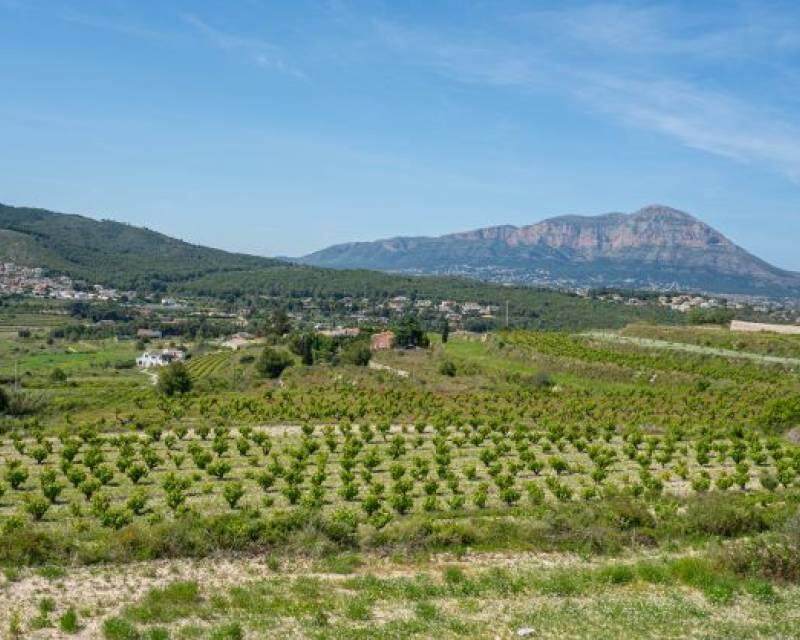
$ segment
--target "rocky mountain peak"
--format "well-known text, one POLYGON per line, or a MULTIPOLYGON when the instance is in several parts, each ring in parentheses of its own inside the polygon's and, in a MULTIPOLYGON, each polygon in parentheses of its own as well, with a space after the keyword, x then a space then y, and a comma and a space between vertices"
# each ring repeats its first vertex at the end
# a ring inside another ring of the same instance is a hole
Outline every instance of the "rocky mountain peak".
POLYGON ((501 225, 438 237, 393 238, 389 241, 333 246, 305 257, 301 261, 318 266, 367 268, 418 273, 453 273, 506 282, 590 286, 610 286, 696 289, 724 293, 746 293, 774 291, 800 292, 800 275, 781 270, 757 258, 693 215, 665 205, 651 204, 631 213, 612 213, 596 216, 567 215, 551 218, 526 226, 501 225))

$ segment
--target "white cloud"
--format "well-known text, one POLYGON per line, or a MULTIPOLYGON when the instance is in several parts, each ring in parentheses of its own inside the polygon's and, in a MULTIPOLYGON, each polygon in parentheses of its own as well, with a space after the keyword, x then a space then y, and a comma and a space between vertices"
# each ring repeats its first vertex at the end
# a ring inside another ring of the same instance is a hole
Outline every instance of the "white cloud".
MULTIPOLYGON (((372 22, 372 35, 377 45, 401 57, 404 62, 425 66, 456 81, 556 93, 594 112, 602 112, 624 124, 664 134, 687 146, 741 162, 763 165, 800 183, 800 122, 795 112, 770 104, 766 96, 741 92, 737 86, 720 82, 715 90, 693 77, 707 74, 710 57, 728 64, 747 47, 791 47, 798 40, 792 29, 796 16, 748 10, 716 20, 714 29, 707 27, 710 16, 685 16, 669 5, 636 5, 602 4, 526 15, 521 27, 529 34, 532 28, 547 37, 499 39, 479 33, 445 33, 413 28, 385 21, 372 22), (569 41, 581 40, 590 50, 575 52, 569 41), (679 63, 659 64, 664 53, 677 57, 679 63), (704 62, 697 70, 691 60, 702 55, 704 62), (600 51, 614 50, 615 57, 600 55, 600 51)), ((769 62, 776 74, 785 74, 775 55, 769 62)))
POLYGON ((763 164, 784 174, 795 182, 800 182, 800 147, 796 142, 800 137, 800 127, 766 108, 758 108, 729 95, 704 90, 693 85, 672 80, 656 79, 643 80, 597 73, 591 73, 580 76, 583 81, 575 85, 575 93, 594 109, 607 112, 631 125, 652 130, 673 137, 687 146, 743 162, 763 164))
POLYGON ((558 9, 529 12, 518 19, 539 35, 571 40, 584 46, 608 53, 621 53, 656 56, 676 55, 715 58, 739 58, 771 50, 792 49, 800 46, 800 20, 796 14, 767 4, 733 3, 721 9, 698 3, 688 11, 673 4, 631 3, 595 3, 558 9))

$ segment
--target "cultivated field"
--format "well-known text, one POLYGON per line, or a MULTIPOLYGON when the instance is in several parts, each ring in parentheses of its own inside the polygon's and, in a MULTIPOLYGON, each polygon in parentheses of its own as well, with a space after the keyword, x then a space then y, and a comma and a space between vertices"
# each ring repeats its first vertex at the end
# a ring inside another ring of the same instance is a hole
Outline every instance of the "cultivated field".
MULTIPOLYGON (((632 637, 793 637, 800 590, 799 448, 794 442, 800 414, 799 375, 790 364, 675 350, 567 333, 515 332, 481 336, 459 334, 426 350, 379 353, 374 358, 388 370, 349 366, 291 366, 278 381, 259 379, 252 364, 259 352, 212 351, 192 357, 187 364, 196 389, 187 395, 160 396, 144 374, 97 364, 127 357, 133 346, 105 341, 75 343, 9 336, 2 348, 19 353, 25 392, 40 394, 41 407, 31 416, 6 420, 1 440, 0 559, 7 570, 0 597, 3 629, 11 636, 136 638, 347 637, 632 637)), ((646 339, 694 343, 663 328, 629 330, 646 339)))

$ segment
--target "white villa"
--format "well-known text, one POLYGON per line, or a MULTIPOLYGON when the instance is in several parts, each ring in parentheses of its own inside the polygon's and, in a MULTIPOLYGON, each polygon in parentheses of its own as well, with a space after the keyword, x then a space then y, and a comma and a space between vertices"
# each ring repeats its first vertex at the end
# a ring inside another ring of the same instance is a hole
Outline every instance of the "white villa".
POLYGON ((135 360, 138 368, 148 368, 164 366, 176 361, 184 361, 185 355, 182 351, 176 350, 165 350, 159 351, 146 351, 139 357, 135 360))

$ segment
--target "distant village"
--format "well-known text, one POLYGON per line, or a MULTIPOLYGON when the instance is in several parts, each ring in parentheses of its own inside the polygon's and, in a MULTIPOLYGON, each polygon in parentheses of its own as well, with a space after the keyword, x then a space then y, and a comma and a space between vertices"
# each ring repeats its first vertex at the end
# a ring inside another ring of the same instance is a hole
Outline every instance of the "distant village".
POLYGON ((0 263, 0 295, 15 295, 68 300, 98 300, 102 301, 126 299, 132 299, 136 297, 136 291, 120 291, 97 284, 86 288, 78 287, 72 279, 66 276, 48 275, 44 269, 37 267, 26 267, 17 265, 12 262, 0 263))
MULTIPOLYGON (((310 297, 288 301, 261 295, 265 303, 279 307, 286 305, 288 318, 295 324, 304 325, 331 337, 355 335, 361 326, 386 327, 398 318, 408 315, 448 322, 451 328, 481 331, 505 324, 505 308, 473 301, 438 300, 397 295, 386 299, 343 297, 333 302, 310 297)), ((114 301, 136 310, 137 315, 148 319, 155 311, 162 323, 168 324, 178 318, 204 318, 228 321, 244 330, 250 322, 247 309, 220 309, 199 304, 193 300, 182 300, 170 297, 142 298, 134 291, 122 291, 96 284, 79 283, 68 277, 52 274, 41 268, 20 266, 12 262, 0 263, 0 296, 15 296, 66 301, 114 301)), ((800 323, 799 301, 779 300, 748 296, 719 296, 671 293, 602 291, 581 288, 570 290, 573 294, 630 306, 659 305, 685 314, 698 310, 751 310, 765 317, 766 321, 800 323)), ((226 347, 237 348, 255 337, 243 333, 228 337, 226 347)), ((113 327, 115 320, 99 320, 97 324, 113 327)), ((162 337, 137 335, 138 339, 162 337)))

